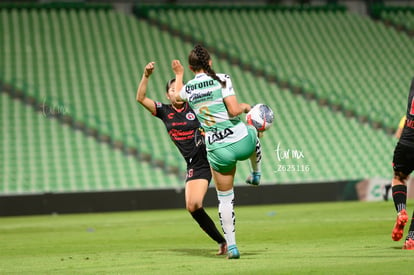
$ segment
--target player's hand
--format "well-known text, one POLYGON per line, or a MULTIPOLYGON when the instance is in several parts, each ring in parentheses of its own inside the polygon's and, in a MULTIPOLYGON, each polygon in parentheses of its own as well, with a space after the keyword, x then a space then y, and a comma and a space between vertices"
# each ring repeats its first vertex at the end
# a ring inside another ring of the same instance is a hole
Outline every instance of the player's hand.
POLYGON ((155 68, 155 62, 151 62, 146 65, 144 73, 145 77, 149 77, 153 72, 155 68))
POLYGON ((173 60, 172 63, 172 68, 174 72, 176 75, 180 74, 184 74, 184 68, 181 64, 179 60, 173 60))
POLYGON ((249 104, 245 103, 240 103, 240 107, 241 107, 244 113, 248 113, 252 108, 253 107, 249 104))

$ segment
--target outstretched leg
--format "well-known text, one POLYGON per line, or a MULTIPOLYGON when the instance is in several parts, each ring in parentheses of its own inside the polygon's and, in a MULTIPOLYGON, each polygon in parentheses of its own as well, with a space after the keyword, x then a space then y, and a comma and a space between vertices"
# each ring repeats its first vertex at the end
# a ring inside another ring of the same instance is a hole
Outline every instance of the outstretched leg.
POLYGON ((185 198, 186 196, 186 207, 194 219, 199 225, 206 233, 209 237, 219 244, 219 250, 218 255, 226 254, 226 240, 219 231, 213 221, 210 217, 205 211, 202 204, 206 193, 208 188, 208 181, 204 179, 194 179, 196 180, 191 180, 186 183, 185 198))

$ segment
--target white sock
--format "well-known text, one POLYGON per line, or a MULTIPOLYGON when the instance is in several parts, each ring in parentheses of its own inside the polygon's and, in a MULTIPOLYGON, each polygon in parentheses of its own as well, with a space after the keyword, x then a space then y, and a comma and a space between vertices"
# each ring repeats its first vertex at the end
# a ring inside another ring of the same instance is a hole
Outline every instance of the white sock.
POLYGON ((219 216, 224 235, 228 246, 234 245, 236 244, 235 231, 235 220, 234 205, 233 207, 234 201, 234 193, 233 188, 227 191, 221 191, 217 190, 217 194, 219 202, 218 210, 219 212, 219 216))
POLYGON ((250 157, 250 166, 253 172, 261 172, 261 160, 262 156, 261 151, 261 146, 259 138, 257 138, 256 147, 255 151, 250 157))

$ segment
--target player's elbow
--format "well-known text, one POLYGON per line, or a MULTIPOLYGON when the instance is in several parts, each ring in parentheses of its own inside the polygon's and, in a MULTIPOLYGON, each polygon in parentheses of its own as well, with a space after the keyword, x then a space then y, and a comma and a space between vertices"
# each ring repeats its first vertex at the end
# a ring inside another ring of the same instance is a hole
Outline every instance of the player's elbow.
POLYGON ((146 97, 139 94, 137 94, 136 99, 137 102, 142 103, 143 103, 143 102, 145 98, 146 97))
POLYGON ((243 111, 239 106, 238 108, 236 107, 234 108, 228 108, 227 112, 228 111, 229 116, 234 117, 238 116, 243 113, 243 111))
POLYGON ((224 102, 229 116, 231 117, 235 117, 238 116, 243 113, 243 107, 242 109, 241 104, 238 103, 236 97, 233 95, 224 98, 224 102))

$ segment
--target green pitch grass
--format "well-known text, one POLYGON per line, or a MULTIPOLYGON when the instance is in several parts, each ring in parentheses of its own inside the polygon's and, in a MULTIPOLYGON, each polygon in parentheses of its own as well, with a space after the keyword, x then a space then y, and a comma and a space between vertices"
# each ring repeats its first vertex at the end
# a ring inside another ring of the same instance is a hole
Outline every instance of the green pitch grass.
MULTIPOLYGON (((329 203, 253 206, 236 206, 237 230, 237 238, 241 258, 237 260, 226 260, 224 256, 215 256, 218 246, 207 237, 184 209, 161 211, 150 211, 96 214, 30 216, 26 217, 0 217, 0 274, 16 273, 21 274, 413 274, 414 251, 402 250, 403 241, 397 242, 391 241, 391 231, 394 224, 396 214, 392 202, 338 202, 329 203)), ((208 213, 217 221, 216 208, 208 208, 208 213)), ((410 217, 412 209, 408 208, 410 217)))

